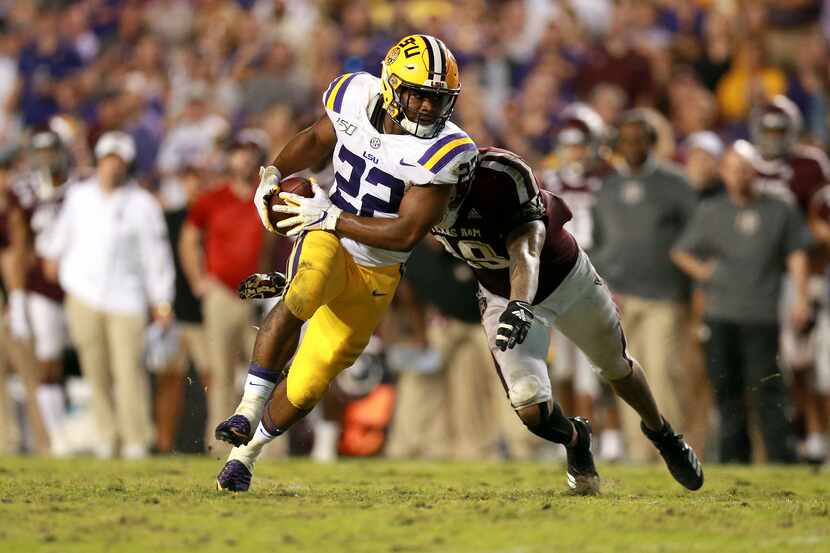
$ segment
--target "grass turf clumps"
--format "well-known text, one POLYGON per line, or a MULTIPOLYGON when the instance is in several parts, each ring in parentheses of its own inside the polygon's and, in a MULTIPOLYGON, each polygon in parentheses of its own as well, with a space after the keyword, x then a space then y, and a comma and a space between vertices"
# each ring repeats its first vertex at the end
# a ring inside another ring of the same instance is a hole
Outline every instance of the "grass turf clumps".
POLYGON ((0 457, 0 551, 35 553, 151 552, 226 553, 230 551, 331 552, 459 552, 494 553, 643 551, 742 552, 830 551, 830 478, 802 467, 764 467, 742 468, 706 466, 707 482, 701 492, 689 493, 674 482, 662 466, 600 466, 604 492, 598 497, 572 497, 567 491, 564 467, 554 463, 431 463, 373 460, 317 465, 304 461, 261 461, 257 466, 251 492, 240 494, 215 492, 214 480, 222 462, 207 458, 178 456, 141 461, 53 460, 0 457))

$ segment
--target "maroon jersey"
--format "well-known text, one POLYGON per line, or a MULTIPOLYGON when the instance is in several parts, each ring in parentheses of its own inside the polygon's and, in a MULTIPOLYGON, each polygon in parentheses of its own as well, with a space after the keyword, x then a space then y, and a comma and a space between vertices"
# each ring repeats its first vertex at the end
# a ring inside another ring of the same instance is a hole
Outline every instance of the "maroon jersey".
POLYGON ((778 160, 760 160, 756 165, 757 179, 757 185, 760 190, 781 197, 798 205, 804 215, 808 212, 813 195, 826 184, 830 183, 830 163, 826 155, 820 150, 814 147, 799 145, 794 147, 790 155, 778 160))
POLYGON ((530 168, 516 154, 495 148, 487 148, 480 151, 474 176, 459 205, 451 209, 447 222, 433 228, 431 232, 444 246, 449 253, 465 261, 473 270, 479 283, 490 292, 506 298, 510 297, 509 260, 507 237, 512 231, 529 222, 540 220, 546 225, 545 243, 541 253, 538 291, 533 303, 539 303, 554 291, 575 265, 579 250, 575 238, 562 227, 571 219, 571 212, 560 198, 549 192, 540 189, 530 168))
POLYGON ((811 215, 827 223, 830 223, 830 184, 820 189, 813 197, 811 202, 810 211, 811 215))
POLYGON ((35 177, 31 174, 16 183, 15 192, 27 218, 27 222, 30 230, 31 244, 36 256, 36 260, 26 277, 26 289, 49 298, 57 302, 63 302, 63 291, 58 284, 46 278, 43 269, 43 261, 40 255, 42 244, 50 239, 50 234, 64 200, 66 188, 71 185, 71 181, 59 187, 41 187, 35 177))
POLYGON ((598 160, 590 170, 583 172, 578 172, 561 168, 544 170, 541 174, 541 182, 544 189, 562 198, 573 214, 573 218, 565 225, 565 229, 573 235, 582 249, 589 250, 593 245, 593 208, 595 200, 595 195, 601 186, 602 179, 614 169, 604 160, 598 160))

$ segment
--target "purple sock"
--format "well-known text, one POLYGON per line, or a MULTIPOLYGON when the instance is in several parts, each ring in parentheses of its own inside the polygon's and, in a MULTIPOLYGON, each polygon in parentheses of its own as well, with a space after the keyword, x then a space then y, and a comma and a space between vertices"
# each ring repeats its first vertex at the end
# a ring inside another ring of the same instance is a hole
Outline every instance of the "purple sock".
POLYGON ((281 380, 282 372, 280 371, 274 371, 263 367, 254 362, 250 362, 248 370, 248 374, 249 374, 276 384, 281 380))

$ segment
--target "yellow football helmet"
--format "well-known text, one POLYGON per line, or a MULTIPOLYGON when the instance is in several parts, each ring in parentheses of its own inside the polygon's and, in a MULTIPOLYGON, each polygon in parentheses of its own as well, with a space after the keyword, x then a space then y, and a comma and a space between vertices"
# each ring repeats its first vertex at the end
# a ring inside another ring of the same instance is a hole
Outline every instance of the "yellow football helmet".
POLYGON ((433 138, 439 134, 452 113, 457 98, 461 89, 458 65, 453 55, 441 40, 428 35, 410 35, 402 39, 388 51, 382 63, 381 79, 383 106, 389 116, 408 132, 420 138, 433 138), (414 97, 429 98, 434 115, 428 115, 412 109, 407 105, 414 97))

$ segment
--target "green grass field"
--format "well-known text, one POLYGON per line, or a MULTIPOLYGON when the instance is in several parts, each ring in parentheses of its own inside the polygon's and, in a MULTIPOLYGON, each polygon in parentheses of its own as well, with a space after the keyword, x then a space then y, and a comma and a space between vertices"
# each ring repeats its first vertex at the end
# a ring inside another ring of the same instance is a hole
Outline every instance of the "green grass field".
POLYGON ((702 491, 689 494, 674 483, 662 467, 600 467, 604 487, 601 497, 574 497, 565 492, 564 468, 550 464, 427 463, 368 460, 322 466, 303 461, 263 461, 258 465, 253 490, 246 494, 219 494, 212 480, 222 463, 211 459, 179 456, 138 462, 78 460, 63 461, 0 457, 0 553, 142 552, 442 552, 647 552, 830 551, 830 477, 802 468, 730 468, 707 466, 707 482, 702 491))

